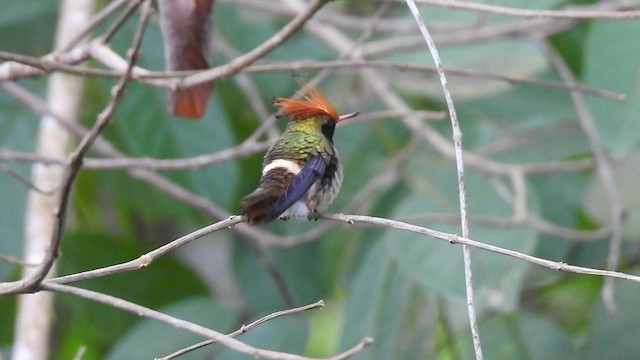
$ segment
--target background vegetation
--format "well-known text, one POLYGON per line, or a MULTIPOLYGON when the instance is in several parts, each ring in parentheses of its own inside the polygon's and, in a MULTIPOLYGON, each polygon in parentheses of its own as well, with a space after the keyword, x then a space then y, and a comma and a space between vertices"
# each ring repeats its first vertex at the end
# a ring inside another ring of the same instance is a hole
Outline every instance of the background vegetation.
MULTIPOLYGON (((240 73, 217 80, 204 119, 194 123, 167 116, 164 89, 141 80, 132 80, 101 138, 122 153, 115 157, 92 147, 73 187, 57 273, 67 275, 129 261, 192 231, 237 213, 239 199, 258 184, 262 152, 286 125, 270 118, 272 98, 291 95, 298 89, 292 73, 309 80, 321 72, 325 80, 318 85, 341 112, 361 111, 361 117, 339 127, 334 138, 345 167, 345 185, 329 212, 390 218, 453 234, 460 234, 458 186, 449 116, 435 68, 413 16, 404 2, 334 1, 327 4, 289 40, 240 73), (186 160, 171 170, 159 169, 153 159, 181 159, 228 150, 227 158, 204 166, 191 166, 186 160), (125 168, 99 161, 117 158, 152 160, 125 168), (143 168, 172 185, 163 187, 134 172, 143 168), (191 197, 179 197, 172 189, 183 188, 191 197), (259 126, 265 133, 247 142, 259 126)), ((447 0, 418 5, 442 58, 464 139, 470 238, 561 264, 638 274, 640 256, 637 178, 640 173, 640 45, 637 1, 521 0, 481 2, 517 9, 556 10, 553 15, 446 8, 447 0), (629 15, 617 20, 613 12, 629 15)), ((329 219, 316 222, 278 222, 252 229, 242 225, 217 231, 166 255, 147 268, 88 280, 73 285, 111 295, 226 333, 272 312, 324 300, 325 308, 268 321, 238 338, 257 347, 313 357, 328 357, 352 347, 368 336, 375 340, 356 359, 474 359, 467 312, 462 248, 448 242, 388 227, 353 225, 329 219)), ((495 252, 472 250, 473 289, 483 351, 486 359, 633 359, 640 352, 637 278, 608 283, 603 277, 557 271, 495 252), (604 301, 600 293, 611 285, 615 296, 604 301)), ((199 341, 203 337, 75 295, 55 294, 50 359, 72 359, 84 345, 83 359, 146 359, 165 355, 199 341)), ((33 152, 41 114, 3 90, 0 101, 0 254, 22 259, 27 189, 14 173, 29 178, 32 163, 45 160, 26 156, 33 152)), ((214 6, 211 66, 217 66, 260 45, 308 4, 298 1, 217 1, 214 6)), ((10 53, 39 57, 51 52, 59 2, 4 0, 0 14, 0 57, 8 62, 10 53)), ((115 77, 87 76, 79 120, 88 129, 111 98, 115 77)), ((163 72, 162 37, 155 13, 145 31, 137 66, 163 72)), ((17 296, 0 296, 0 357, 11 357, 17 296)), ((136 11, 108 43, 122 57, 130 47, 139 16, 136 11)), ((252 357, 213 344, 182 357, 186 359, 247 359, 252 357)), ((8 78, 38 97, 47 96, 48 74, 25 79, 8 78)), ((0 260, 0 281, 18 280, 23 266, 0 260)), ((112 24, 115 14, 92 32, 100 35, 112 24)), ((109 67, 95 58, 84 65, 102 69, 109 67)))

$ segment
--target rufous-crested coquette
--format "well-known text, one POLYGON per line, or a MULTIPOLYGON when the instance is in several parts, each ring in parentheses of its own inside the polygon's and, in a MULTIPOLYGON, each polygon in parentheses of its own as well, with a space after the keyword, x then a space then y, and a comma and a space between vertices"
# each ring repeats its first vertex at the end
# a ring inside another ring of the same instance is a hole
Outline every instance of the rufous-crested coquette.
POLYGON ((265 223, 280 218, 285 220, 291 217, 311 219, 316 218, 316 212, 324 210, 335 198, 339 191, 343 180, 342 166, 333 143, 334 130, 338 122, 357 116, 357 112, 340 116, 327 99, 318 89, 302 81, 304 99, 276 98, 274 105, 279 106, 281 115, 289 117, 290 121, 284 133, 269 149, 263 158, 261 179, 257 188, 241 200, 242 213, 249 224, 265 223))

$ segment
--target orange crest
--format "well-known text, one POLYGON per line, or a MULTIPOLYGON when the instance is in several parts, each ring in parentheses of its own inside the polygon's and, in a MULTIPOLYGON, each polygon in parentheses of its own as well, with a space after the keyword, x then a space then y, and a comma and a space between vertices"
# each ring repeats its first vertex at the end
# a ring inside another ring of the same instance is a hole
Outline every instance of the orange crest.
POLYGON ((302 80, 299 80, 303 88, 304 94, 304 98, 299 100, 288 98, 277 98, 273 104, 281 108, 282 115, 292 117, 295 119, 304 119, 320 115, 325 115, 331 118, 334 122, 338 122, 340 120, 340 116, 320 90, 302 80))

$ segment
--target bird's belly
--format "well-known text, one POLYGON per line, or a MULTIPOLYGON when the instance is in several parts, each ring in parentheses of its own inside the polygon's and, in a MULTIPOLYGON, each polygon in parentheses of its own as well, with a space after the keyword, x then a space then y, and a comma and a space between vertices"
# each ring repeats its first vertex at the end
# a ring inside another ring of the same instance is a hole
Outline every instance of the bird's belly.
POLYGON ((294 218, 307 218, 311 212, 309 208, 303 200, 299 200, 296 202, 283 213, 278 217, 283 219, 294 218))
POLYGON ((322 181, 318 181, 310 188, 305 197, 305 202, 312 211, 323 211, 331 204, 336 197, 341 187, 343 177, 343 173, 341 164, 337 163, 335 171, 331 177, 331 181, 327 183, 323 183, 322 181))

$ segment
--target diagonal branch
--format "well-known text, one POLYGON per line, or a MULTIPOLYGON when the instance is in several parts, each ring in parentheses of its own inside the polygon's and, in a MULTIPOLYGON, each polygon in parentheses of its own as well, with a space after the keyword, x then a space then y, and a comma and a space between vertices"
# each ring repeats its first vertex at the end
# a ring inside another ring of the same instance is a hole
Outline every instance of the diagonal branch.
POLYGON ((237 73, 247 66, 266 55, 288 39, 299 29, 319 10, 329 1, 327 0, 314 0, 308 7, 292 20, 277 33, 257 47, 251 51, 221 66, 192 75, 175 84, 176 87, 188 87, 209 81, 213 81, 223 77, 226 77, 237 73))
MULTIPOLYGON (((590 9, 592 10, 583 10, 578 7, 571 7, 561 10, 549 10, 521 9, 473 2, 454 0, 414 0, 418 3, 433 5, 448 8, 503 15, 508 16, 530 18, 576 19, 611 19, 626 20, 640 18, 640 11, 606 11, 610 6, 605 2, 596 6, 602 10, 590 9)), ((640 2, 629 1, 619 2, 628 8, 640 5, 640 2)), ((399 2, 400 0, 393 0, 399 2)))
MULTIPOLYGON (((262 349, 251 346, 239 341, 232 337, 188 321, 183 320, 113 296, 66 285, 50 283, 43 283, 41 286, 43 290, 52 291, 69 294, 82 298, 88 299, 100 303, 168 324, 176 328, 181 329, 212 339, 229 348, 248 355, 254 358, 260 358, 276 360, 314 360, 310 358, 298 355, 262 349)), ((364 347, 373 341, 369 338, 364 338, 361 342, 349 350, 330 358, 332 360, 341 360, 346 359, 361 351, 364 347)))
POLYGON ((320 218, 332 220, 340 221, 350 225, 357 224, 374 225, 372 226, 391 228, 412 232, 428 236, 454 244, 459 244, 504 255, 522 260, 547 268, 557 271, 568 272, 579 274, 600 276, 625 280, 640 284, 640 276, 633 275, 615 271, 604 270, 570 265, 563 262, 557 262, 541 258, 474 240, 456 235, 443 232, 395 220, 370 216, 323 213, 320 218))
MULTIPOLYGON (((280 317, 295 314, 309 310, 318 309, 323 309, 325 305, 323 300, 319 300, 318 302, 311 304, 286 310, 278 311, 263 317, 247 325, 243 325, 237 330, 231 333, 227 334, 227 336, 234 337, 241 335, 262 324, 270 320, 280 317)), ((214 340, 206 340, 175 352, 169 355, 159 358, 154 359, 156 360, 168 360, 173 359, 195 350, 217 342, 214 340)))

